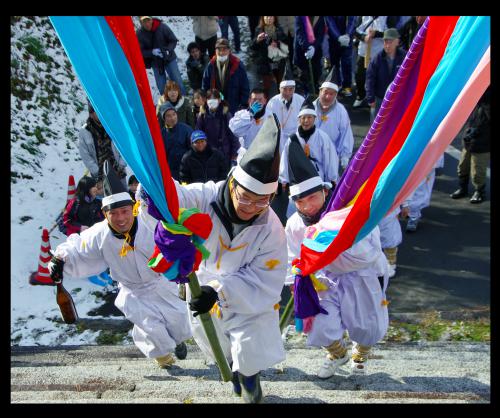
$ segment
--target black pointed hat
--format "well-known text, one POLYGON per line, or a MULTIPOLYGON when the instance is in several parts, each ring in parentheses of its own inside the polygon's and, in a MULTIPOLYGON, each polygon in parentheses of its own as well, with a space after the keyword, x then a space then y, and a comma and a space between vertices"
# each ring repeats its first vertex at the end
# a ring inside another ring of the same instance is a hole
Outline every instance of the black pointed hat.
POLYGON ((289 63, 289 60, 287 58, 285 65, 285 67, 283 77, 281 82, 280 83, 280 88, 290 86, 295 86, 296 84, 295 82, 293 73, 289 63))
POLYGON ((290 190, 290 194, 292 200, 296 200, 320 190, 326 185, 323 181, 316 169, 310 160, 306 155, 300 143, 292 140, 289 145, 288 154, 288 167, 290 190))
POLYGON ((102 210, 105 211, 124 206, 134 204, 130 195, 110 163, 109 160, 106 160, 103 167, 104 176, 103 180, 104 196, 102 203, 102 210))
POLYGON ((278 185, 280 158, 280 127, 279 122, 274 112, 271 116, 267 117, 257 135, 242 158, 239 164, 231 173, 234 179, 243 187, 253 193, 260 195, 267 195, 275 192, 278 185))
POLYGON ((320 89, 325 88, 330 88, 338 92, 339 88, 338 86, 338 82, 335 77, 335 71, 336 67, 334 66, 333 65, 331 70, 321 85, 320 89))
POLYGON ((317 117, 315 107, 313 101, 313 97, 309 94, 305 99, 302 105, 297 117, 300 117, 304 115, 311 115, 317 117))

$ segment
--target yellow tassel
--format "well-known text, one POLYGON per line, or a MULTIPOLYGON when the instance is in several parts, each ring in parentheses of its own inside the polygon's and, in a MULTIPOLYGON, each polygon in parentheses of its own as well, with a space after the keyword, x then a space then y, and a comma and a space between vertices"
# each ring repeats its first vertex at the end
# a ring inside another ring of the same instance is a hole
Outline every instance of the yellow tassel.
POLYGON ((281 304, 277 303, 273 306, 274 310, 279 310, 280 309, 280 305, 281 304))
POLYGON ((133 212, 133 216, 135 216, 135 218, 138 214, 138 210, 140 205, 140 200, 137 200, 135 204, 134 203, 133 212))
POLYGON ((221 318, 222 316, 222 314, 219 306, 216 302, 209 312, 211 316, 212 315, 216 314, 217 318, 221 318))
POLYGON ((328 120, 328 116, 327 115, 323 115, 322 114, 321 119, 323 122, 327 120, 328 120))
POLYGON ((307 157, 311 156, 310 155, 310 149, 309 144, 305 144, 304 151, 307 157))
POLYGON ((381 303, 382 306, 388 306, 390 302, 386 299, 383 299, 381 303))
POLYGON ((313 274, 310 275, 313 285, 313 286, 316 291, 316 292, 323 291, 328 289, 328 286, 323 283, 318 279, 317 280, 316 276, 313 274))

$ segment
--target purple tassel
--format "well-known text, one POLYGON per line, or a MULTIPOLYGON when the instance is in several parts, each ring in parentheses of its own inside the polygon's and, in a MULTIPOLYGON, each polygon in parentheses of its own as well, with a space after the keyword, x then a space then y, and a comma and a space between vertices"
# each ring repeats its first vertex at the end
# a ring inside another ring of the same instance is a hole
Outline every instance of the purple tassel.
POLYGON ((165 229, 160 221, 156 227, 154 235, 154 240, 165 259, 170 262, 177 260, 179 260, 179 273, 177 277, 181 283, 187 281, 182 281, 191 271, 194 265, 196 248, 191 241, 191 237, 183 234, 174 234, 165 229))
POLYGON ((295 315, 297 318, 304 319, 319 314, 317 313, 329 314, 325 309, 321 307, 317 293, 309 276, 296 275, 294 283, 294 303, 295 315))
POLYGON ((148 207, 148 212, 151 216, 160 221, 164 219, 160 212, 159 211, 156 207, 152 199, 148 196, 146 198, 146 203, 148 207))

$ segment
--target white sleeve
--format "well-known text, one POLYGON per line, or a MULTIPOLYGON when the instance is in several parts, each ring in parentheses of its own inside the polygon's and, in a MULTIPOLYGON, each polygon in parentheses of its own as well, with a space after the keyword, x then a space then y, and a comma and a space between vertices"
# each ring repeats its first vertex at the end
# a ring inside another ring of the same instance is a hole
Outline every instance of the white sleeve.
POLYGON ((345 157, 350 158, 352 154, 354 143, 354 139, 349 117, 347 112, 345 108, 342 108, 340 114, 340 131, 339 148, 337 151, 339 158, 345 157))
POLYGON ((323 141, 322 147, 323 153, 323 165, 326 178, 322 180, 327 181, 333 181, 337 183, 338 179, 339 158, 334 144, 330 139, 327 134, 322 135, 323 141))
POLYGON ((288 146, 290 142, 290 139, 288 138, 283 149, 283 151, 280 160, 279 181, 282 183, 289 183, 288 170, 288 146))
POLYGON ((106 220, 104 224, 101 222, 86 230, 78 234, 71 234, 66 241, 60 244, 56 249, 54 253, 65 261, 64 268, 64 274, 74 278, 82 278, 87 277, 101 273, 109 267, 104 259, 100 244, 104 233, 104 228, 108 228, 106 220))
POLYGON ((251 128, 252 120, 249 110, 241 110, 236 112, 229 122, 229 127, 235 136, 244 137, 248 130, 251 128))
POLYGON ((292 265, 292 261, 300 256, 300 246, 302 242, 303 238, 303 232, 297 231, 297 228, 293 228, 295 221, 295 217, 293 214, 288 220, 286 224, 285 231, 287 242, 288 261, 287 266, 287 272, 286 276, 285 285, 289 285, 294 283, 294 279, 295 275, 291 272, 292 265))

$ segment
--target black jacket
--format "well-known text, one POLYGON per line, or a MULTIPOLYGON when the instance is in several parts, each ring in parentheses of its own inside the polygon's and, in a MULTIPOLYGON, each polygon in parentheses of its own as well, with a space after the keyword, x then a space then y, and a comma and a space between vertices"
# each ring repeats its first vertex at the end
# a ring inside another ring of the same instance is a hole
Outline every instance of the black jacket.
POLYGON ((146 68, 148 69, 154 67, 164 70, 164 63, 168 63, 176 58, 175 50, 178 40, 170 28, 160 20, 155 18, 153 21, 153 29, 148 31, 141 27, 136 32, 146 68), (152 50, 158 48, 159 48, 163 54, 163 58, 152 55, 152 50))
MULTIPOLYGON (((281 26, 277 25, 276 28, 274 37, 268 37, 264 40, 260 42, 257 42, 257 36, 264 31, 263 28, 257 27, 256 29, 255 36, 250 45, 250 49, 252 52, 254 62, 257 68, 257 73, 263 75, 271 73, 271 61, 268 57, 268 47, 272 41, 276 41, 278 43, 278 47, 281 42, 287 44, 287 36, 285 35, 281 26)), ((286 62, 284 58, 283 63, 286 62)))
POLYGON ((186 64, 187 72, 190 85, 193 90, 202 89, 202 84, 203 74, 210 58, 206 55, 202 55, 199 60, 194 60, 191 56, 187 59, 186 64))
POLYGON ((477 105, 473 111, 467 122, 467 127, 463 136, 463 142, 464 148, 473 153, 483 153, 490 152, 491 133, 490 120, 490 88, 488 88, 481 98, 477 105))
POLYGON ((207 146, 202 153, 197 152, 192 148, 183 155, 180 165, 180 181, 185 182, 189 184, 199 182, 204 183, 212 180, 215 182, 225 179, 230 168, 226 159, 220 150, 211 148, 208 143, 207 146))

